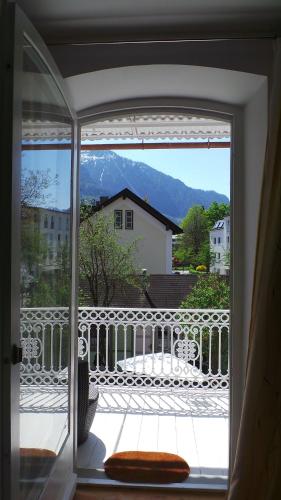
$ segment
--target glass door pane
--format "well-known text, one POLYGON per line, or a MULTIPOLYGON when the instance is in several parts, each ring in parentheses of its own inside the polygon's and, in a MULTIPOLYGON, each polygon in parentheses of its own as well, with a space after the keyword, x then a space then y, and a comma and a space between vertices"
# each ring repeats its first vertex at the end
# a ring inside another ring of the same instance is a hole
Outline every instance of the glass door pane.
POLYGON ((22 358, 20 378, 20 492, 22 499, 38 499, 69 434, 70 330, 71 284, 72 156, 72 118, 63 96, 50 71, 35 48, 26 38, 23 49, 22 115, 21 194, 20 294, 21 298, 20 342, 22 349, 22 358))

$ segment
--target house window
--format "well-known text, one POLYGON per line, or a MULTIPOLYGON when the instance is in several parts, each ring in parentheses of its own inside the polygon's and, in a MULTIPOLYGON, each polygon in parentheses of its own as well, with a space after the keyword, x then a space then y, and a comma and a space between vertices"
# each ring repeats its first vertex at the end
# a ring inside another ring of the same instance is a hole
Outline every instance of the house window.
POLYGON ((114 225, 115 229, 122 229, 122 224, 123 214, 122 210, 114 210, 114 225))
POLYGON ((214 239, 214 244, 216 244, 216 236, 214 239))
POLYGON ((126 210, 125 213, 125 229, 128 229, 133 230, 133 210, 126 210))
POLYGON ((219 236, 218 238, 218 244, 222 243, 221 242, 221 238, 219 236))
POLYGON ((54 229, 54 216, 51 216, 51 226, 50 224, 51 229, 54 229))
POLYGON ((62 220, 60 216, 59 218, 59 230, 61 230, 62 226, 62 220))
POLYGON ((220 260, 220 253, 217 253, 217 259, 220 260))
POLYGON ((44 228, 48 228, 48 217, 49 216, 45 215, 44 220, 44 228))

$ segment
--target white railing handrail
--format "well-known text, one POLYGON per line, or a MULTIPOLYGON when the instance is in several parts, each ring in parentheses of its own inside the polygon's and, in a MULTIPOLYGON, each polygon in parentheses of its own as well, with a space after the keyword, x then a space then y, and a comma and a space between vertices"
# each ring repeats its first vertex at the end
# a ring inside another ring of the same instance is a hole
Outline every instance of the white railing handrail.
POLYGON ((63 307, 52 306, 48 307, 21 307, 20 310, 21 312, 34 311, 68 311, 69 309, 70 308, 65 306, 63 307))
MULTIPOLYGON (((197 312, 208 312, 229 313, 230 309, 205 308, 196 308, 198 309, 192 308, 151 308, 141 307, 137 308, 117 307, 113 306, 111 307, 79 306, 77 310, 94 310, 101 311, 103 310, 108 311, 112 310, 127 311, 152 311, 169 312, 167 311, 176 312, 187 311, 192 313, 197 312)), ((64 307, 51 306, 49 307, 21 307, 20 309, 21 311, 52 310, 69 310, 69 307, 63 306, 64 307)))
POLYGON ((195 313, 198 312, 202 313, 203 312, 208 313, 212 312, 212 313, 216 312, 221 314, 222 313, 228 313, 231 311, 228 309, 202 308, 203 309, 185 308, 152 308, 140 307, 136 308, 122 307, 114 307, 116 306, 108 307, 87 307, 83 306, 78 308, 78 310, 85 310, 108 311, 114 310, 118 311, 135 312, 139 311, 156 312, 156 311, 163 312, 172 312, 176 313, 185 312, 195 313))
MULTIPOLYGON (((98 385, 161 387, 188 387, 225 388, 229 386, 228 352, 230 311, 226 309, 186 309, 107 307, 78 307, 78 356, 87 361, 89 366, 90 382, 98 385)), ((33 307, 21 309, 21 341, 23 349, 23 362, 21 366, 22 381, 27 384, 67 383, 67 376, 65 370, 67 363, 67 354, 63 347, 68 345, 69 331, 69 307, 33 307)))

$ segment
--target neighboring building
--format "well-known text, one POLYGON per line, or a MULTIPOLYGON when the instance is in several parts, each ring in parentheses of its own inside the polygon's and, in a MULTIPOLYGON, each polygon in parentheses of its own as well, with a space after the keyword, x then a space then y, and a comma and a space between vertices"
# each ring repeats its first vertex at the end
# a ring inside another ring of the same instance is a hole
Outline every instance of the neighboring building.
POLYGON ((210 232, 210 250, 213 257, 211 260, 210 272, 225 275, 229 275, 229 264, 230 242, 230 217, 226 216, 225 218, 216 222, 213 228, 210 232))
POLYGON ((108 199, 102 198, 99 204, 96 208, 97 211, 101 210, 107 215, 112 215, 114 222, 114 227, 118 231, 120 244, 137 241, 137 246, 136 263, 139 268, 147 270, 148 274, 172 274, 172 239, 173 235, 182 233, 182 229, 150 205, 128 189, 125 189, 108 199))
POLYGON ((38 231, 39 235, 44 238, 46 245, 45 266, 45 270, 51 270, 57 268, 57 259, 63 246, 64 245, 69 243, 70 239, 70 215, 68 211, 62 211, 54 209, 50 209, 39 207, 25 207, 24 209, 28 224, 32 224, 34 231, 38 231))
POLYGON ((61 250, 64 245, 69 243, 70 235, 70 216, 68 211, 63 211, 41 208, 39 210, 39 217, 40 231, 41 235, 45 238, 47 244, 48 250, 48 255, 46 259, 46 264, 49 268, 52 267, 56 267, 56 262, 61 250))

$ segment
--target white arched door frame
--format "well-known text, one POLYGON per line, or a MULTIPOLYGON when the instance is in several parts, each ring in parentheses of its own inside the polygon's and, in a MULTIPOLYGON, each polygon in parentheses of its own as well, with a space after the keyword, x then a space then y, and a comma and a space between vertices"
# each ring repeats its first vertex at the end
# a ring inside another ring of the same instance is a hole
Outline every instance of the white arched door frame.
POLYGON ((230 466, 229 477, 232 472, 239 428, 245 372, 245 338, 240 334, 243 330, 244 316, 243 300, 244 254, 245 243, 244 238, 244 195, 244 146, 243 142, 244 118, 243 107, 235 106, 229 104, 200 99, 173 97, 152 98, 140 98, 111 102, 87 108, 78 112, 79 125, 80 129, 85 125, 98 121, 132 113, 162 113, 176 113, 193 115, 227 121, 231 124, 232 136, 231 159, 231 278, 231 317, 230 340, 230 421, 229 462, 230 466))

